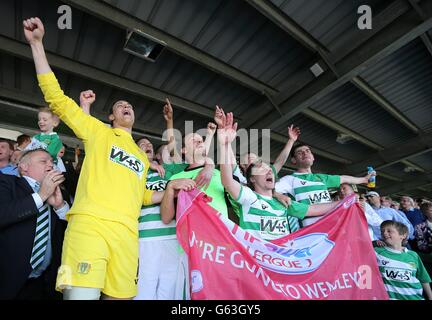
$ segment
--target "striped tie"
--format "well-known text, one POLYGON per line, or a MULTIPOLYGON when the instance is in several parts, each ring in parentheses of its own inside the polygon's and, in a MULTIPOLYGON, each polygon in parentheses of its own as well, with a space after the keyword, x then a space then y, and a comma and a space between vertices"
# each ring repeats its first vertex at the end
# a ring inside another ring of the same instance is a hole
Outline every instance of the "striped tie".
POLYGON ((46 204, 39 209, 39 213, 37 217, 37 221, 35 238, 32 251, 30 263, 34 271, 40 266, 44 260, 45 255, 47 247, 49 234, 49 217, 50 211, 49 206, 46 204))

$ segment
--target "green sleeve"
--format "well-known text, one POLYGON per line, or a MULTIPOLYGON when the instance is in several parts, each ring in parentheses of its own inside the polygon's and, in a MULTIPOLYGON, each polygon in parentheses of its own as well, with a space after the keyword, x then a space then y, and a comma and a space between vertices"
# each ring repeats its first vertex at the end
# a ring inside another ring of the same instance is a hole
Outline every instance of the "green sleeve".
POLYGON ((417 261, 418 267, 416 275, 417 279, 421 282, 419 283, 430 283, 431 281, 431 279, 426 269, 425 268, 420 256, 416 253, 415 252, 418 262, 417 261))
POLYGON ((163 166, 165 170, 165 179, 169 180, 172 176, 179 173, 183 171, 187 168, 188 164, 184 163, 173 163, 169 164, 163 164, 163 166))
POLYGON ((279 179, 277 171, 273 164, 271 164, 271 168, 273 172, 275 178, 275 182, 277 182, 279 179))
POLYGON ((300 219, 304 219, 306 215, 310 205, 308 204, 301 203, 296 201, 292 201, 292 204, 287 208, 287 212, 289 216, 293 216, 298 218, 300 219))
POLYGON ((59 137, 56 135, 54 139, 51 140, 49 146, 48 144, 47 150, 51 155, 54 159, 56 159, 58 154, 62 147, 63 146, 61 141, 59 137))
POLYGON ((240 204, 232 198, 232 196, 227 192, 226 192, 228 200, 230 203, 234 213, 239 217, 240 215, 240 204))
POLYGON ((329 175, 321 174, 323 175, 319 175, 328 188, 336 188, 340 187, 340 182, 341 180, 339 175, 329 175))

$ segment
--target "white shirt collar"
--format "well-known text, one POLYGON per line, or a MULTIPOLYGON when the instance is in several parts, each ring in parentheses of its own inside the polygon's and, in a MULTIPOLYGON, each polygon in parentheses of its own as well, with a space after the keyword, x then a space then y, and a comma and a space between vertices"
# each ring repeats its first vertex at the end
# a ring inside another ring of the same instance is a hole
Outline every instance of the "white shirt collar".
POLYGON ((402 252, 398 250, 396 250, 386 246, 385 248, 384 246, 385 249, 393 253, 401 254, 403 252, 407 252, 408 250, 407 248, 403 247, 403 251, 402 252))
POLYGON ((37 192, 38 190, 37 191, 35 190, 39 188, 38 184, 39 186, 39 184, 36 180, 32 178, 27 176, 23 176, 29 184, 33 190, 33 191, 37 192))

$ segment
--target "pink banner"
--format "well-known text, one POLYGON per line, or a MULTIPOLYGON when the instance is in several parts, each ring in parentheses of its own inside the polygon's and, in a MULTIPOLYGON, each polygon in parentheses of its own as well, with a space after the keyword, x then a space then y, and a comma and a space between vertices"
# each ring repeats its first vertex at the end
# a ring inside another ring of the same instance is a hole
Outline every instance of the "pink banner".
POLYGON ((255 238, 219 213, 208 205, 208 197, 198 190, 189 192, 180 192, 177 207, 177 236, 183 248, 188 255, 191 285, 191 298, 199 300, 205 299, 224 300, 232 299, 245 300, 289 299, 294 300, 353 299, 388 299, 378 268, 374 251, 368 234, 366 218, 354 197, 347 198, 338 208, 316 223, 287 236, 269 242, 255 238))

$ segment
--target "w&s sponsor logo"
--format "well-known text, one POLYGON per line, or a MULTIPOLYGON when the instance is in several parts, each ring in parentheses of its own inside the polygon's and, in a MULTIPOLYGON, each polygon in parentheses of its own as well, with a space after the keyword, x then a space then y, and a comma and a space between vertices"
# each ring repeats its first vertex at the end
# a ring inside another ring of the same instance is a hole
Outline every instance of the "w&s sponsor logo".
POLYGON ((412 273, 411 271, 390 269, 386 269, 385 272, 385 277, 390 280, 405 281, 410 282, 412 277, 412 273))
POLYGON ((109 159, 114 162, 121 165, 126 167, 131 170, 141 178, 142 175, 144 171, 144 165, 141 161, 133 155, 128 153, 122 149, 118 147, 113 145, 109 156, 109 159))
POLYGON ((328 191, 327 190, 323 190, 325 191, 317 192, 308 196, 311 203, 313 204, 329 202, 331 201, 331 197, 328 191))
POLYGON ((146 184, 146 188, 153 191, 164 191, 166 188, 167 182, 166 180, 162 180, 152 181, 152 182, 147 180, 146 184))
POLYGON ((287 232, 287 222, 288 224, 286 217, 274 217, 262 216, 260 222, 260 226, 261 232, 265 234, 278 235, 285 235, 287 232))

